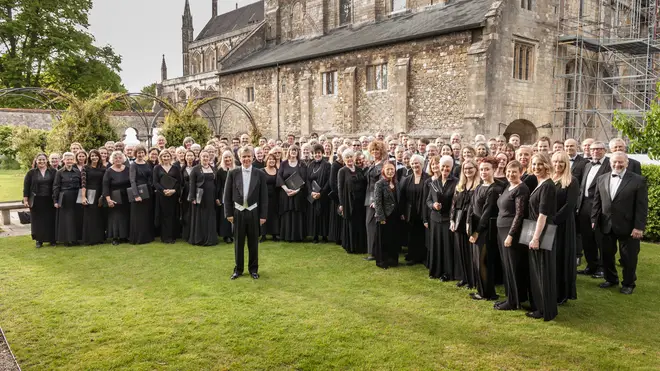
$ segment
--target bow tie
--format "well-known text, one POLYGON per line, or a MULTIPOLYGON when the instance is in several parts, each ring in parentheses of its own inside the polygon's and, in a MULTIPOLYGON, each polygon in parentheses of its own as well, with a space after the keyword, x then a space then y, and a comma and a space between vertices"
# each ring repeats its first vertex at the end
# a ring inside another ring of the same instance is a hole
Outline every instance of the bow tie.
POLYGON ((619 174, 612 174, 612 178, 618 178, 616 177, 621 178, 623 177, 619 174))
POLYGON ((575 160, 576 159, 572 158, 571 157, 570 162, 574 162, 575 160))
POLYGON ((601 162, 599 161, 595 161, 591 163, 594 165, 601 165, 601 162))
POLYGON ((245 173, 249 173, 252 171, 249 169, 245 169, 245 167, 242 171, 245 173))

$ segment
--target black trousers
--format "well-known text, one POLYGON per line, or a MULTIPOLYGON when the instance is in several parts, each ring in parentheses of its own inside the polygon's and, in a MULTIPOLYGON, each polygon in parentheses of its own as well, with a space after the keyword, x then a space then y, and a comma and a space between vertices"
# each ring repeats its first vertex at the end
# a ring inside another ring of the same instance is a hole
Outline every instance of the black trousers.
POLYGON ((246 210, 242 211, 235 210, 234 217, 235 266, 234 273, 242 274, 244 270, 244 247, 247 238, 248 251, 249 255, 248 260, 248 271, 251 273, 258 273, 258 249, 260 229, 259 220, 259 209, 258 207, 251 211, 246 210))
POLYGON ((584 256, 587 262, 587 268, 594 271, 594 272, 602 267, 602 253, 603 247, 602 238, 602 234, 598 228, 592 230, 591 223, 591 212, 593 205, 593 200, 585 198, 582 203, 578 217, 579 223, 579 230, 581 237, 582 245, 584 256))
POLYGON ((623 269, 623 279, 622 286, 635 287, 636 275, 636 270, 640 248, 640 240, 634 239, 630 236, 622 235, 617 235, 613 233, 604 234, 602 239, 603 243, 603 267, 606 280, 613 283, 618 283, 619 279, 615 264, 615 258, 617 251, 617 241, 619 245, 621 258, 621 262, 623 269))

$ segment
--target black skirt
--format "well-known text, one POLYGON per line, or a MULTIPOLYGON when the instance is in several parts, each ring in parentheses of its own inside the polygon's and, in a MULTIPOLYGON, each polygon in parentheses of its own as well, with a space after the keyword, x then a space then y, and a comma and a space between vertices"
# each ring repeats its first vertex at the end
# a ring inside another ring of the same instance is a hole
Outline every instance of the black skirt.
POLYGON ((469 242, 469 237, 465 231, 465 224, 461 224, 454 234, 454 257, 459 268, 456 273, 456 278, 465 282, 468 288, 474 288, 476 284, 473 265, 473 251, 472 246, 469 242))
POLYGON ((407 223, 408 243, 408 252, 406 260, 418 263, 426 262, 427 255, 426 238, 426 230, 421 219, 420 219, 407 223))
POLYGON ((543 315, 544 320, 548 321, 553 319, 558 315, 557 300, 556 273, 556 246, 552 251, 542 250, 529 250, 530 288, 534 308, 543 315))
POLYGON ((203 194, 201 203, 191 205, 190 229, 190 235, 188 241, 191 245, 208 246, 217 245, 218 241, 215 201, 215 185, 213 181, 213 174, 208 174, 204 173, 205 179, 203 186, 203 194))
MULTIPOLYGON (((99 207, 98 204, 98 197, 94 200, 89 200, 90 204, 83 206, 83 233, 82 240, 84 245, 93 245, 103 243, 106 238, 105 230, 106 224, 105 208, 103 206, 99 207)), ((100 191, 96 193, 100 196, 100 191)))
POLYGON ((328 208, 329 220, 328 224, 329 228, 328 236, 329 240, 334 242, 339 245, 341 245, 341 238, 343 222, 343 218, 339 215, 338 210, 338 204, 331 200, 328 208))
POLYGON ((273 195, 269 194, 268 203, 268 212, 266 222, 261 228, 261 236, 270 235, 277 236, 280 232, 280 218, 278 205, 279 199, 278 201, 277 192, 273 195))
POLYGON ((144 244, 153 242, 155 238, 154 223, 153 193, 150 198, 144 199, 140 202, 134 202, 130 204, 130 225, 129 242, 132 244, 144 244))
POLYGON ((57 211, 57 242, 72 243, 80 241, 82 238, 82 213, 83 215, 82 205, 76 203, 78 193, 78 189, 61 191, 62 197, 62 204, 57 211))
POLYGON ((453 237, 449 229, 449 222, 435 222, 431 221, 429 224, 429 229, 428 233, 429 237, 428 255, 429 277, 438 278, 444 276, 451 280, 457 279, 454 270, 454 250, 453 237))
POLYGON ((342 247, 349 253, 357 254, 367 252, 367 240, 365 220, 365 208, 360 206, 355 208, 349 218, 343 218, 343 232, 341 240, 342 242, 342 247))
POLYGON ((113 207, 107 209, 107 237, 111 239, 121 239, 123 240, 128 239, 130 227, 130 206, 124 199, 121 204, 117 204, 113 207))
POLYGON ((328 210, 329 204, 327 199, 319 199, 309 205, 307 215, 308 224, 307 235, 313 237, 327 238, 329 234, 329 218, 330 216, 328 210))
MULTIPOLYGON (((181 228, 181 238, 186 241, 188 241, 190 236, 190 229, 191 231, 190 224, 191 217, 192 203, 184 198, 181 203, 181 214, 180 218, 181 228)), ((184 191, 184 194, 187 194, 187 191, 184 191)))
POLYGON ((56 237, 55 231, 56 223, 56 210, 54 206, 52 197, 48 196, 35 196, 33 204, 30 210, 31 218, 31 234, 33 240, 41 242, 56 242, 56 237))
POLYGON ((379 228, 377 221, 375 217, 375 209, 369 206, 365 206, 365 222, 367 238, 367 251, 369 255, 374 255, 374 249, 377 243, 377 235, 379 228))
POLYGON ((157 192, 156 197, 157 206, 156 209, 158 214, 157 217, 158 221, 157 223, 160 228, 160 237, 162 242, 170 242, 176 240, 180 235, 179 197, 177 193, 169 197, 157 192))
POLYGON ((217 230, 220 237, 227 238, 233 237, 233 231, 232 224, 225 218, 224 211, 224 205, 220 205, 222 206, 216 207, 216 218, 218 226, 217 230))
POLYGON ((557 225, 556 240, 556 257, 557 299, 558 303, 562 303, 568 300, 573 300, 577 299, 576 281, 577 269, 577 263, 576 259, 577 249, 577 234, 574 214, 570 214, 564 223, 557 225))
POLYGON ((511 308, 520 308, 521 303, 528 300, 529 283, 528 251, 528 247, 517 243, 517 237, 513 237, 513 244, 509 247, 505 247, 504 242, 508 235, 510 227, 498 227, 498 238, 501 258, 502 258, 504 282, 505 291, 507 296, 507 302, 511 308))
POLYGON ((386 218, 385 224, 378 223, 377 225, 376 242, 373 253, 378 267, 385 268, 398 266, 398 259, 401 247, 397 236, 399 232, 399 226, 401 223, 398 213, 394 212, 386 218))

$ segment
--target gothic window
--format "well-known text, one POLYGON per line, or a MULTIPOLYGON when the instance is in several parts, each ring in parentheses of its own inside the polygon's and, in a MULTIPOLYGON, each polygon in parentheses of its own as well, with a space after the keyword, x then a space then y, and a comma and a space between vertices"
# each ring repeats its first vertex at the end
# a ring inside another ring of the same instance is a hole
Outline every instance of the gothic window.
POLYGON ((322 72, 322 95, 335 95, 337 90, 337 71, 331 71, 327 72, 322 72))
POLYGON ((187 102, 187 95, 185 91, 186 90, 181 90, 178 94, 178 101, 183 103, 187 102))
POLYGON ((401 11, 406 9, 406 0, 392 0, 391 4, 392 8, 392 12, 394 12, 401 11))
POLYGON ((201 94, 199 90, 198 89, 194 89, 192 94, 193 98, 197 99, 200 98, 201 94))
POLYGON ((249 102, 254 102, 255 100, 255 94, 254 87, 247 87, 246 90, 246 101, 249 102))
POLYGON ((353 5, 352 0, 340 0, 339 3, 340 7, 339 11, 340 21, 340 25, 343 25, 352 23, 352 21, 353 5))
POLYGON ((521 0, 521 7, 524 9, 528 10, 532 10, 532 0, 521 0))
POLYGON ((367 91, 387 90, 387 79, 388 75, 387 68, 387 64, 382 64, 378 65, 367 66, 366 72, 367 74, 367 91))
POLYGON ((521 80, 531 80, 533 75, 534 65, 534 45, 519 42, 515 42, 514 47, 513 79, 521 80))

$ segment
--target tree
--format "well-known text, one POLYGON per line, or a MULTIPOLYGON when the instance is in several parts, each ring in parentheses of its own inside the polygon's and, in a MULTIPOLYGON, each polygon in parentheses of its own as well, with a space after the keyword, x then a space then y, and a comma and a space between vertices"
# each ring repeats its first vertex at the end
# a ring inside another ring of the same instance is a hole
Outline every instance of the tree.
POLYGON ((207 120, 199 116, 196 112, 201 107, 215 98, 208 98, 195 101, 189 100, 184 108, 179 109, 173 105, 163 101, 164 108, 168 110, 162 130, 160 132, 166 139, 168 143, 177 144, 183 143, 183 139, 188 136, 192 137, 197 143, 206 143, 211 136, 212 132, 208 125, 207 120))
POLYGON ((100 93, 86 100, 80 99, 66 93, 60 92, 62 101, 66 101, 69 105, 48 134, 48 149, 54 151, 66 151, 71 143, 78 142, 86 149, 101 147, 105 142, 117 140, 117 136, 111 123, 109 113, 113 105, 121 95, 114 93, 100 93))
POLYGON ((32 129, 26 126, 17 126, 13 128, 12 139, 12 147, 16 152, 19 162, 23 168, 30 168, 34 159, 38 153, 45 152, 47 138, 48 132, 40 129, 32 129))
MULTIPOLYGON (((146 112, 150 112, 154 106, 155 100, 146 96, 135 96, 135 102, 130 102, 133 108, 138 111, 146 112)), ((142 88, 140 92, 151 96, 156 96, 156 83, 153 83, 142 88)))
POLYGON ((660 100, 660 82, 656 87, 656 97, 651 103, 650 109, 642 114, 646 125, 641 125, 640 121, 635 118, 617 111, 614 112, 614 117, 612 124, 617 130, 621 131, 624 136, 630 138, 630 151, 633 152, 637 151, 646 152, 651 159, 656 159, 660 158, 660 106, 657 101, 660 100))
MULTIPOLYGON (((75 94, 81 97, 88 97, 95 94, 99 87, 109 91, 120 92, 124 90, 119 77, 121 59, 110 46, 100 47, 95 46, 93 36, 88 32, 89 24, 88 18, 92 5, 92 0, 0 0, 0 87, 6 88, 29 87, 55 87, 75 94)), ((13 100, 12 102, 27 105, 24 101, 13 100)))

